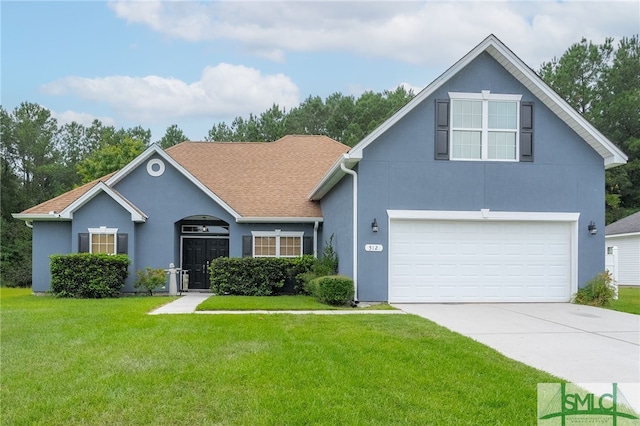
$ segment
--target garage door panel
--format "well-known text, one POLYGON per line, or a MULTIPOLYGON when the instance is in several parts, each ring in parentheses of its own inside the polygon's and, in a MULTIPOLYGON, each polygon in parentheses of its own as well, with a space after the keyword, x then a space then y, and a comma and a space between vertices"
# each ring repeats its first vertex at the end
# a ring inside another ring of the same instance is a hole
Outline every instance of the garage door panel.
POLYGON ((389 300, 393 302, 443 302, 506 301, 512 302, 533 301, 568 301, 571 270, 571 248, 570 244, 571 226, 570 222, 496 222, 421 220, 392 221, 390 231, 390 251, 389 300))

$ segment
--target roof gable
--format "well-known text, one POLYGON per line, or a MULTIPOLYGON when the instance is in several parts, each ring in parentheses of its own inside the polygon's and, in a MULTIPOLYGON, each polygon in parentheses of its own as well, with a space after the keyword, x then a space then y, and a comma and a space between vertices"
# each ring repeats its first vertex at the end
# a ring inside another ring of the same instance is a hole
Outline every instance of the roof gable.
POLYGON ((434 92, 482 53, 486 51, 534 95, 583 139, 604 159, 606 169, 627 163, 627 157, 619 148, 604 136, 542 80, 539 76, 499 40, 493 33, 483 41, 419 93, 406 105, 349 151, 349 157, 354 158, 362 158, 364 148, 397 122, 416 106, 426 99, 434 92))
POLYGON ((356 145, 340 160, 331 167, 309 195, 310 199, 317 200, 321 199, 345 174, 338 163, 343 162, 347 167, 352 168, 362 159, 365 148, 373 142, 446 83, 454 76, 484 52, 488 53, 507 71, 584 140, 603 158, 606 170, 626 163, 627 157, 620 149, 603 135, 554 91, 530 68, 498 39, 495 35, 491 34, 478 45, 420 92, 414 98, 356 145))
POLYGON ((119 193, 118 192, 101 181, 99 182, 77 199, 66 208, 60 212, 59 216, 64 219, 73 219, 73 213, 78 210, 98 195, 103 192, 107 194, 111 198, 131 214, 131 220, 135 222, 145 222, 148 217, 140 210, 119 193))
POLYGON ((158 155, 181 173, 190 181, 222 207, 232 216, 237 220, 241 215, 233 209, 223 200, 219 196, 213 192, 184 167, 170 156, 157 144, 153 144, 126 166, 115 173, 106 181, 107 185, 114 186, 142 164, 154 155, 158 155))
MULTIPOLYGON (((112 199, 131 214, 131 220, 135 222, 145 222, 148 216, 114 189, 110 187, 100 180, 95 180, 59 196, 26 210, 19 214, 13 214, 14 218, 25 220, 72 220, 75 212, 98 195, 104 192, 112 199)), ((113 174, 110 174, 100 179, 105 179, 113 174)))

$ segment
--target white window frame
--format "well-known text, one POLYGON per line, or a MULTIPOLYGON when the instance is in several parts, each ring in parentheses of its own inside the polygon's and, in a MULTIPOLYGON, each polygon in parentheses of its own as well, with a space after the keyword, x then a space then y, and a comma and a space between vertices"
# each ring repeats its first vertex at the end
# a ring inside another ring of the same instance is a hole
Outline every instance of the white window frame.
POLYGON ((89 253, 93 253, 93 239, 94 235, 113 235, 114 239, 113 248, 113 252, 107 254, 117 254, 117 238, 118 228, 107 228, 106 226, 102 226, 98 228, 88 228, 89 236, 89 253))
POLYGON ((482 101, 482 128, 474 130, 481 130, 481 154, 480 158, 459 158, 454 156, 454 132, 464 130, 473 130, 467 128, 458 128, 453 126, 453 103, 451 104, 450 121, 450 134, 449 138, 450 142, 449 150, 450 154, 450 160, 459 161, 479 161, 512 162, 518 162, 520 157, 520 145, 519 141, 520 133, 520 103, 523 95, 511 94, 494 94, 487 90, 484 90, 480 93, 448 92, 450 100, 459 100, 482 101), (493 129, 489 130, 489 120, 488 107, 489 101, 495 101, 516 102, 516 108, 515 148, 515 158, 511 159, 490 159, 488 155, 488 147, 489 133, 504 131, 513 132, 515 129, 493 129))
POLYGON ((252 255, 254 258, 259 257, 294 258, 303 256, 303 240, 304 232, 282 231, 278 229, 272 231, 252 231, 252 255), (275 237, 276 241, 275 244, 276 252, 275 256, 263 255, 256 255, 256 237, 275 237), (298 238, 300 243, 300 255, 281 255, 281 237, 289 237, 298 238))

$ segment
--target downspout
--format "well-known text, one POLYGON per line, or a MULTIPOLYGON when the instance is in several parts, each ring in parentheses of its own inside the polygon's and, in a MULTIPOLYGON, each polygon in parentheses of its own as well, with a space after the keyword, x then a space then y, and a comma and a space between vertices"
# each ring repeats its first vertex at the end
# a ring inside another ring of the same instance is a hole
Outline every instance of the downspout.
POLYGON ((315 221, 314 225, 313 240, 313 254, 314 258, 318 258, 318 241, 317 243, 318 234, 319 222, 315 221))
POLYGON ((28 228, 33 229, 33 221, 25 221, 25 224, 28 228))
POLYGON ((340 164, 341 170, 353 177, 353 271, 354 293, 354 302, 358 303, 358 202, 357 204, 358 196, 357 192, 358 188, 357 179, 358 176, 356 172, 346 167, 343 160, 340 164))

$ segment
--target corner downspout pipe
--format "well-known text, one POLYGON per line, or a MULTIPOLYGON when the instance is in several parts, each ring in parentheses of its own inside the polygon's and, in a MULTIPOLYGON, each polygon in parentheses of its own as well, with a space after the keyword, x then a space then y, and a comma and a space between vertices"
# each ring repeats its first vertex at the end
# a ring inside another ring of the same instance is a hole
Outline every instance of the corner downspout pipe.
POLYGON ((356 172, 346 167, 343 160, 340 164, 341 170, 347 174, 351 175, 353 178, 353 271, 354 293, 354 302, 358 303, 358 200, 358 176, 356 172))
POLYGON ((318 234, 319 222, 315 221, 314 225, 313 242, 313 254, 314 258, 318 258, 318 243, 317 238, 318 240, 318 234))

